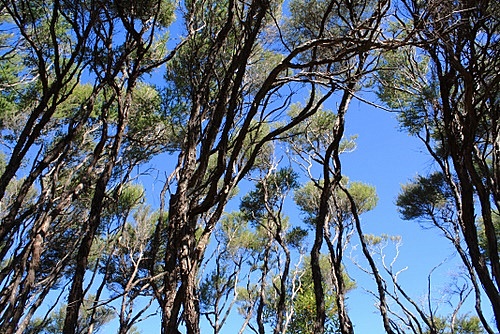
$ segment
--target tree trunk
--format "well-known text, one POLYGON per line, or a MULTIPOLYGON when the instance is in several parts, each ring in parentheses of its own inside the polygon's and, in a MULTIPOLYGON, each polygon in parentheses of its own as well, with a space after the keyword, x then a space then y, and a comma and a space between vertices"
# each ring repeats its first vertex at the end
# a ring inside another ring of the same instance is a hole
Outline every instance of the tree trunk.
MULTIPOLYGON (((80 244, 76 260, 76 266, 72 284, 68 298, 68 302, 66 312, 66 316, 64 321, 63 334, 75 334, 78 324, 78 319, 79 311, 84 299, 83 284, 84 276, 87 269, 88 259, 93 241, 97 230, 101 222, 101 216, 105 201, 107 187, 117 160, 123 138, 128 122, 128 114, 130 106, 131 94, 134 84, 132 79, 129 83, 129 89, 123 100, 118 97, 118 122, 113 144, 103 171, 96 184, 92 200, 89 218, 84 236, 80 244)), ((100 141, 94 152, 94 165, 100 157, 101 153, 108 138, 108 125, 104 115, 103 128, 100 141)))

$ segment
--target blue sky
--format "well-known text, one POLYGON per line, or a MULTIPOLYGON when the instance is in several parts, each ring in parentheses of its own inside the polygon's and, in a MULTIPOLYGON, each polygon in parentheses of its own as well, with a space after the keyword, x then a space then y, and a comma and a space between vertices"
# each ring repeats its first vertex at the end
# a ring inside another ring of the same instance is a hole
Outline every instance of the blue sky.
MULTIPOLYGON (((360 181, 376 187, 379 201, 375 209, 361 216, 364 232, 377 235, 384 234, 402 236, 402 244, 395 268, 400 269, 406 268, 399 278, 414 300, 423 302, 427 293, 428 273, 445 259, 446 263, 435 270, 432 276, 433 290, 433 299, 441 299, 444 290, 457 272, 460 265, 458 258, 453 256, 455 250, 440 234, 436 229, 422 229, 417 222, 401 220, 395 202, 402 185, 419 174, 426 174, 433 170, 433 162, 418 140, 399 130, 395 112, 391 113, 368 105, 354 99, 346 116, 345 136, 358 135, 356 151, 342 155, 343 174, 353 181, 360 181)), ((376 287, 372 277, 358 269, 349 258, 345 258, 345 263, 348 274, 356 281, 357 288, 348 294, 348 309, 357 333, 384 333, 381 318, 375 306, 375 300, 366 290, 375 291, 376 287)), ((241 327, 242 319, 234 310, 231 317, 223 328, 222 333, 235 333, 241 327)), ((138 326, 145 333, 159 333, 159 319, 155 318, 138 326)), ((360 251, 357 239, 353 237, 352 248, 347 251, 362 264, 366 264, 360 251)), ((394 248, 390 244, 386 250, 388 262, 392 259, 394 248)), ((326 104, 325 108, 335 110, 334 99, 326 104)), ((202 321, 202 332, 210 332, 206 322, 202 321)), ((445 304, 441 304, 438 309, 448 314, 445 304)), ((237 209, 237 202, 232 202, 228 210, 237 209)), ((469 304, 463 311, 473 311, 469 304)), ((298 218, 294 213, 296 209, 290 208, 291 214, 298 218)), ((155 164, 167 162, 154 159, 155 164)), ((158 197, 151 204, 157 205, 158 197)))
MULTIPOLYGON (((402 240, 399 257, 395 265, 396 270, 405 268, 400 277, 403 286, 415 300, 424 302, 427 293, 428 275, 438 265, 447 259, 445 263, 434 271, 432 278, 433 286, 433 297, 439 300, 459 270, 460 263, 451 244, 435 229, 423 229, 417 222, 401 220, 395 202, 402 185, 419 174, 425 175, 434 170, 434 163, 419 141, 398 129, 397 115, 374 107, 354 99, 347 114, 345 136, 357 135, 357 147, 355 151, 342 155, 343 174, 351 180, 366 183, 375 187, 380 201, 375 209, 361 216, 364 232, 377 235, 384 234, 401 236, 402 240)), ((357 333, 384 333, 381 318, 375 306, 375 300, 368 291, 375 291, 376 287, 371 276, 363 272, 346 256, 345 263, 347 272, 357 284, 357 288, 349 293, 347 302, 350 316, 357 333)), ((159 196, 166 174, 176 161, 176 156, 163 155, 152 160, 152 167, 157 169, 160 173, 140 178, 148 192, 148 202, 154 209, 159 207, 159 196)), ((160 317, 155 317, 138 325, 143 333, 160 333, 160 317)), ((221 332, 231 334, 240 328, 242 319, 234 310, 231 318, 221 332)), ((346 251, 366 267, 366 262, 360 252, 359 242, 354 236, 351 247, 346 251)), ((386 249, 387 259, 390 263, 395 248, 390 244, 386 249)), ((325 108, 335 110, 335 98, 326 103, 325 108)), ((295 219, 300 221, 296 208, 290 208, 290 214, 295 219)), ((439 306, 445 315, 449 312, 444 302, 439 306)), ((206 322, 202 320, 202 333, 209 331, 206 322)), ((228 206, 228 210, 237 208, 238 202, 234 201, 228 206)), ((116 321, 108 326, 109 333, 116 329, 116 321)), ((462 313, 474 310, 469 303, 464 308, 462 313)), ((176 38, 177 31, 173 28, 171 37, 176 38)), ((373 100, 373 94, 368 94, 367 100, 373 100)), ((242 186, 242 196, 247 189, 246 186, 242 186)), ((486 315, 492 314, 486 309, 486 315)))
MULTIPOLYGON (((425 175, 435 170, 435 165, 419 140, 399 130, 396 114, 379 109, 354 101, 346 118, 346 135, 358 134, 357 148, 354 152, 343 156, 343 173, 353 180, 365 182, 376 187, 379 200, 377 208, 361 216, 365 233, 398 235, 402 237, 402 246, 394 268, 401 269, 408 267, 400 276, 400 281, 405 289, 415 301, 425 303, 429 276, 432 270, 432 299, 437 307, 437 314, 448 315, 452 311, 445 302, 448 290, 461 271, 462 264, 453 246, 434 228, 423 228, 417 221, 402 221, 394 203, 402 185, 408 182, 418 174, 425 175)), ((375 300, 362 289, 370 289, 375 292, 374 281, 346 262, 347 269, 358 284, 358 288, 349 294, 349 312, 357 333, 384 333, 381 318, 373 306, 375 300)), ((473 297, 472 294, 459 314, 474 314, 473 297)), ((485 308, 486 317, 492 318, 491 310, 485 308)), ((388 262, 392 259, 389 255, 395 247, 388 247, 388 262)))
MULTIPOLYGON (((353 152, 341 156, 343 172, 350 180, 364 182, 375 187, 380 201, 375 209, 361 216, 364 232, 377 235, 384 234, 402 236, 402 245, 395 267, 399 269, 408 267, 400 276, 401 281, 411 296, 418 301, 423 300, 427 293, 428 273, 445 259, 446 263, 435 270, 432 277, 433 287, 433 296, 438 299, 455 274, 459 271, 460 260, 453 256, 455 250, 440 234, 436 229, 423 229, 416 221, 402 221, 398 213, 395 202, 402 185, 419 174, 425 175, 434 169, 433 161, 418 140, 399 130, 395 112, 391 113, 374 107, 355 99, 352 102, 346 117, 346 136, 357 135, 357 149, 353 152)), ((349 313, 357 333, 384 333, 381 318, 374 304, 375 300, 366 290, 375 291, 376 287, 372 278, 358 269, 347 257, 345 263, 348 274, 356 281, 357 288, 349 293, 348 298, 349 313)), ((242 318, 234 312, 231 318, 221 332, 231 334, 240 329, 242 318)), ((139 325, 144 333, 160 333, 159 318, 153 318, 139 325)), ((172 162, 173 156, 164 156, 153 160, 153 165, 161 171, 172 162)), ((160 180, 148 183, 149 190, 158 195, 163 185, 160 180)), ((352 244, 355 249, 351 253, 363 264, 360 248, 355 246, 360 243, 354 238, 352 244)), ((148 200, 153 207, 157 207, 159 203, 159 196, 149 196, 148 200)), ((333 98, 324 105, 328 109, 335 110, 335 101, 333 98)), ((390 245, 387 249, 389 262, 394 248, 390 245)), ((202 321, 202 333, 208 330, 207 323, 202 321)), ((237 201, 230 204, 228 209, 237 209, 237 201)), ((469 305, 463 308, 464 312, 474 310, 469 305)), ((447 313, 444 303, 439 309, 447 313)), ((369 94, 368 100, 373 100, 373 95, 369 94)), ((163 175, 159 175, 159 180, 163 179, 163 175)))
MULTIPOLYGON (((430 270, 450 254, 452 249, 436 230, 423 230, 416 221, 401 221, 395 202, 402 185, 418 174, 425 174, 433 168, 432 161, 418 140, 399 130, 396 114, 372 107, 354 100, 346 117, 346 135, 357 134, 357 150, 342 157, 343 165, 343 173, 353 180, 364 182, 376 187, 379 198, 378 205, 370 212, 361 215, 364 233, 398 235, 402 237, 402 244, 396 268, 409 267, 401 276, 413 298, 418 300, 426 294, 427 276, 430 270)), ((381 318, 374 306, 374 299, 364 289, 375 291, 376 287, 372 279, 347 263, 347 267, 359 287, 350 293, 348 302, 350 314, 357 333, 384 333, 381 318)), ((435 277, 436 283, 440 280, 446 280, 445 274, 439 273, 439 277, 435 277)), ((388 247, 389 252, 394 247, 388 247)))

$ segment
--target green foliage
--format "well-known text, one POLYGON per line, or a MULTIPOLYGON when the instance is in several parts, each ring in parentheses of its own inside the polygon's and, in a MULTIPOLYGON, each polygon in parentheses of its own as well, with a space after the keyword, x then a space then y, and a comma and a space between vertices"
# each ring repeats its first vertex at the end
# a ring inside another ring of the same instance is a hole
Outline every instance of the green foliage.
POLYGON ((319 212, 320 196, 321 192, 314 182, 309 181, 294 193, 294 200, 301 210, 305 215, 305 221, 310 224, 313 224, 315 218, 319 212))
MULTIPOLYGON (((97 306, 95 313, 92 318, 93 309, 94 296, 89 296, 84 302, 80 312, 78 321, 77 334, 87 334, 91 326, 93 329, 92 333, 104 333, 105 325, 112 321, 114 317, 113 309, 107 306, 97 306)), ((25 332, 31 334, 58 334, 62 333, 66 311, 66 305, 62 305, 60 308, 50 313, 47 319, 38 318, 34 318, 28 326, 25 332)))
MULTIPOLYGON (((225 25, 229 4, 228 0, 222 1, 208 0, 204 6, 199 6, 188 0, 185 4, 186 8, 185 15, 190 15, 185 29, 197 32, 186 41, 185 46, 178 51, 175 56, 167 65, 167 70, 165 76, 166 82, 172 85, 167 88, 174 90, 173 98, 179 100, 173 102, 180 107, 185 108, 184 113, 189 111, 191 99, 200 87, 201 83, 205 84, 208 79, 210 90, 206 92, 207 105, 203 107, 209 107, 208 103, 213 104, 215 99, 219 92, 220 83, 217 78, 222 78, 232 59, 233 52, 220 52, 221 45, 214 45, 217 40, 217 35, 225 25)), ((224 50, 237 50, 238 35, 242 28, 232 24, 234 28, 229 31, 227 36, 224 40, 224 50)))
MULTIPOLYGON (((479 247, 481 251, 487 260, 490 261, 490 256, 488 250, 488 244, 487 239, 485 233, 483 220, 479 218, 478 227, 478 231, 479 247)), ((498 249, 500 249, 500 215, 497 211, 493 211, 491 216, 495 230, 497 245, 498 249)))
POLYGON ((303 228, 299 226, 293 226, 287 233, 285 237, 285 239, 286 243, 293 247, 297 249, 301 249, 302 246, 304 241, 308 234, 308 231, 303 228))
MULTIPOLYGON (((324 159, 324 153, 328 147, 334 140, 337 116, 333 111, 320 107, 314 114, 303 121, 287 133, 286 141, 294 151, 300 155, 305 159, 311 160, 321 164, 324 159)), ((353 151, 356 147, 356 135, 351 137, 342 139, 339 145, 339 152, 341 153, 353 151)), ((301 103, 297 103, 290 106, 288 113, 289 117, 294 118, 300 113, 303 107, 301 103)))
MULTIPOLYGON (((290 15, 285 19, 283 31, 287 44, 293 47, 306 43, 319 38, 330 38, 334 40, 347 37, 345 41, 328 47, 311 50, 300 54, 299 59, 303 61, 307 61, 317 56, 321 59, 330 59, 334 58, 351 46, 349 42, 349 32, 352 32, 352 27, 357 27, 373 13, 379 2, 375 0, 340 1, 333 3, 327 0, 295 0, 289 2, 289 7, 290 15)), ((318 68, 329 73, 335 73, 336 78, 345 78, 344 71, 350 67, 353 59, 342 61, 338 61, 324 66, 317 64, 318 68)))
MULTIPOLYGON (((22 87, 14 87, 22 84, 19 82, 21 74, 23 68, 18 65, 21 63, 19 55, 14 55, 7 59, 3 59, 0 62, 0 129, 8 128, 10 123, 12 122, 12 118, 16 116, 18 108, 17 104, 19 96, 22 90, 22 87)), ((0 43, 3 42, 0 37, 0 43)))
POLYGON ((151 240, 157 218, 157 214, 147 205, 139 205, 133 214, 134 222, 126 222, 122 228, 118 235, 110 236, 109 239, 103 240, 106 244, 107 257, 100 255, 102 262, 107 264, 101 267, 102 274, 107 273, 108 277, 107 284, 110 290, 119 295, 123 293, 126 294, 133 300, 136 296, 149 293, 149 289, 143 289, 143 284, 138 284, 130 285, 130 282, 137 282, 149 275, 146 265, 147 263, 147 250, 148 244, 151 240))
POLYGON ((0 130, 17 130, 24 119, 22 102, 34 84, 31 70, 24 61, 26 54, 24 48, 20 47, 17 36, 8 29, 5 29, 4 25, 12 24, 6 15, 0 16, 0 26, 4 28, 0 32, 0 130))
MULTIPOLYGON (((271 130, 270 124, 256 121, 252 121, 248 132, 243 145, 243 150, 244 160, 247 161, 252 153, 256 148, 256 145, 262 141, 266 135, 268 135, 271 130)), ((260 170, 264 171, 268 169, 271 164, 271 161, 274 150, 274 144, 271 142, 267 142, 261 147, 259 152, 254 162, 252 169, 260 170)))
POLYGON ((281 54, 268 50, 264 49, 261 45, 256 45, 252 53, 250 60, 249 65, 246 72, 244 86, 245 92, 251 95, 255 95, 260 89, 262 85, 267 77, 270 70, 280 63, 283 57, 281 54))
MULTIPOLYGON (((322 151, 331 143, 333 134, 332 131, 335 127, 336 115, 331 111, 322 109, 319 110, 312 116, 292 129, 289 134, 290 136, 290 141, 293 146, 299 147, 306 152, 315 152, 322 151)), ((301 103, 298 103, 291 106, 289 112, 289 117, 296 117, 303 107, 301 103)))
POLYGON ((109 198, 111 199, 105 203, 106 205, 102 215, 101 229, 105 230, 117 222, 125 220, 129 217, 130 213, 139 208, 145 199, 145 190, 143 186, 139 184, 128 183, 124 183, 117 188, 110 191, 109 198))
POLYGON ((402 186, 402 191, 398 196, 396 202, 403 219, 409 220, 421 218, 425 219, 429 219, 439 211, 444 208, 451 199, 451 193, 443 174, 438 172, 435 172, 427 177, 419 176, 411 182, 402 186))
POLYGON ((215 233, 217 233, 217 237, 227 250, 231 256, 235 256, 236 253, 247 250, 257 251, 262 250, 263 242, 256 236, 254 232, 249 229, 248 222, 246 215, 239 211, 237 212, 228 213, 220 222, 220 230, 215 233))
POLYGON ((258 222, 266 218, 269 213, 269 208, 276 208, 279 204, 289 192, 299 187, 297 179, 298 175, 291 167, 283 168, 272 174, 268 177, 260 181, 256 185, 256 189, 250 192, 241 199, 240 209, 248 220, 252 222, 258 222))
POLYGON ((200 309, 201 313, 208 313, 221 312, 222 310, 215 307, 214 304, 218 304, 218 300, 227 299, 234 287, 235 277, 234 273, 229 271, 229 266, 224 264, 216 266, 218 267, 206 276, 206 277, 201 283, 199 287, 200 309))
POLYGON ((172 152, 179 149, 184 132, 175 113, 164 111, 163 98, 160 91, 152 85, 139 84, 133 93, 131 111, 126 140, 124 144, 124 155, 131 163, 138 162, 146 162, 156 155, 165 151, 172 152))
POLYGON ((418 54, 415 48, 405 47, 394 51, 390 51, 383 53, 382 58, 381 69, 378 73, 379 86, 377 85, 377 97, 391 108, 399 111, 398 115, 398 119, 403 129, 407 130, 411 134, 418 134, 424 126, 427 119, 426 115, 431 111, 439 95, 438 87, 434 77, 428 75, 430 64, 429 57, 424 54, 418 54))
POLYGON ((112 3, 116 6, 115 10, 121 15, 128 16, 139 19, 144 23, 148 23, 154 18, 158 24, 163 27, 168 27, 173 21, 175 17, 174 12, 174 3, 170 0, 137 0, 135 1, 123 1, 112 3))
POLYGON ((375 246, 383 244, 389 242, 397 243, 401 241, 401 236, 396 236, 385 234, 377 235, 369 234, 365 234, 364 237, 365 242, 370 246, 375 246))
POLYGON ((434 331, 428 330, 423 333, 425 334, 433 333, 446 334, 481 334, 485 332, 481 324, 480 319, 476 316, 463 315, 458 317, 455 321, 452 329, 451 320, 441 317, 434 318, 434 331))
POLYGON ((458 320, 455 326, 455 333, 460 334, 479 334, 484 333, 484 330, 481 324, 480 319, 476 316, 471 316, 465 315, 463 316, 458 318, 458 320))
MULTIPOLYGON (((54 115, 55 119, 60 122, 69 122, 75 119, 82 117, 82 108, 91 96, 93 92, 93 87, 89 84, 80 84, 72 83, 74 87, 68 96, 58 107, 54 115)), ((92 117, 97 117, 97 111, 93 110, 90 115, 92 117)))
MULTIPOLYGON (((17 195, 23 184, 25 180, 25 177, 18 179, 16 178, 11 181, 6 188, 6 193, 0 201, 0 218, 4 218, 8 211, 7 209, 15 202, 17 195)), ((26 194, 24 206, 21 209, 21 214, 29 212, 36 204, 36 199, 39 192, 37 188, 33 186, 31 186, 26 194)), ((0 151, 0 176, 5 171, 6 165, 5 155, 0 151)))
POLYGON ((137 184, 125 184, 121 190, 118 200, 116 209, 116 213, 120 214, 124 212, 128 212, 139 205, 140 203, 144 201, 145 191, 144 186, 137 184))
MULTIPOLYGON (((313 334, 316 314, 316 306, 310 259, 307 257, 300 269, 300 288, 297 294, 296 298, 293 302, 293 315, 287 333, 296 334, 304 333, 313 334)), ((323 278, 324 276, 323 286, 325 293, 325 307, 327 317, 325 327, 325 333, 338 333, 337 309, 335 299, 335 293, 332 280, 332 266, 327 256, 320 257, 320 265, 323 278)), ((346 290, 348 291, 355 288, 355 283, 345 274, 346 290)))
POLYGON ((377 204, 378 200, 378 196, 377 196, 375 187, 370 185, 365 184, 361 182, 354 181, 348 183, 348 190, 351 196, 353 197, 358 213, 362 213, 373 210, 377 204))
MULTIPOLYGON (((199 287, 201 312, 216 312, 214 302, 233 293, 242 267, 249 280, 237 288, 243 310, 265 293, 265 316, 268 324, 275 322, 282 283, 286 285, 286 311, 293 310, 289 333, 312 333, 315 316, 315 298, 309 259, 291 274, 283 263, 286 256, 302 259, 308 230, 286 217, 285 207, 291 192, 308 225, 313 225, 318 214, 323 181, 299 186, 299 175, 292 167, 273 170, 241 199, 240 212, 228 214, 218 221, 226 199, 235 196, 218 190, 233 189, 245 172, 264 172, 270 168, 275 141, 260 143, 271 132, 295 119, 305 108, 294 101, 305 83, 314 94, 343 88, 366 49, 380 45, 369 41, 370 35, 383 38, 386 32, 371 28, 373 20, 362 23, 376 10, 385 11, 377 1, 290 0, 287 16, 281 16, 282 1, 199 1, 145 0, 112 2, 20 0, 4 2, 0 13, 0 131, 5 145, 0 154, 0 174, 4 174, 7 161, 19 158, 0 203, 0 218, 9 225, 0 241, 2 287, 17 300, 2 299, 0 328, 24 319, 24 306, 37 306, 51 289, 57 289, 77 272, 96 268, 97 277, 105 277, 105 294, 124 299, 131 312, 134 298, 152 294, 150 275, 161 273, 156 291, 159 305, 174 295, 177 310, 162 310, 179 318, 168 321, 189 324, 183 288, 196 283, 182 280, 191 274, 186 268, 198 269, 204 250, 200 236, 216 228, 217 268, 202 278, 199 287), (137 167, 164 152, 180 152, 177 161, 165 163, 171 173, 163 195, 181 194, 171 200, 181 212, 170 212, 173 224, 147 206, 144 188, 127 180, 142 175, 137 167), (172 58, 165 57, 172 44, 166 31, 178 12, 183 20, 174 27, 184 35, 172 58), (166 66, 165 80, 156 86, 143 77, 162 64, 166 66), (88 213, 103 204, 95 226, 91 225, 88 213), (272 83, 265 80, 276 66, 283 70, 272 83), (313 48, 296 51, 294 46, 323 40, 313 48), (25 197, 19 196, 24 182, 34 175, 25 197), (259 10, 266 13, 263 26, 254 26, 259 10), (172 270, 164 270, 162 259, 172 258, 172 270), (294 292, 290 282, 292 274, 301 287, 294 292), (15 320, 7 308, 18 308, 20 316, 15 320), (246 166, 258 147, 260 151, 252 166, 246 166), (340 54, 343 58, 333 63, 328 60, 340 54), (294 55, 290 62, 284 60, 289 51, 294 55), (215 190, 206 201, 208 187, 215 190), (88 265, 76 271, 76 263, 88 265), (105 196, 94 196, 102 188, 105 196), (343 52, 352 47, 353 56, 343 52), (188 248, 176 249, 177 242, 188 248), (19 203, 19 210, 8 211, 19 203), (34 121, 24 128, 29 117, 34 121)), ((382 54, 381 59, 367 55, 369 66, 380 65, 378 96, 389 108, 396 109, 403 128, 426 139, 438 157, 449 157, 442 118, 445 89, 451 93, 452 119, 462 120, 477 111, 479 118, 474 140, 474 169, 467 172, 492 188, 497 159, 491 138, 498 139, 498 106, 497 18, 500 6, 488 3, 488 17, 459 17, 475 10, 455 10, 449 17, 457 22, 457 33, 443 43, 432 40, 411 44, 434 49, 462 40, 448 50, 456 63, 464 62, 463 71, 454 70, 455 62, 442 67, 451 75, 473 69, 473 88, 489 97, 474 99, 475 107, 468 110, 461 76, 439 87, 438 68, 422 50, 408 45, 382 54), (480 38, 457 39, 476 20, 480 38), (469 59, 475 48, 483 48, 478 59, 469 59), (457 48, 471 53, 453 55, 457 48)), ((443 174, 437 173, 417 178, 404 187, 396 202, 404 219, 428 218, 438 213, 443 220, 453 198, 443 174)), ((322 164, 325 149, 336 139, 337 114, 319 107, 316 113, 279 137, 306 160, 322 164)), ((327 333, 337 332, 335 294, 330 260, 323 256, 320 261, 326 295, 327 333)), ((81 308, 78 331, 83 334, 92 324, 97 332, 112 318, 109 306, 92 307, 92 297, 81 308), (91 325, 89 311, 97 314, 91 325)), ((351 202, 337 186, 329 203, 329 227, 334 229, 352 220, 351 202)), ((360 213, 372 210, 378 201, 374 187, 342 178, 360 213)), ((66 311, 64 305, 44 320, 36 317, 27 332, 61 333, 66 311)), ((476 317, 462 317, 452 329, 445 318, 435 320, 441 332, 479 333, 482 329, 476 317)), ((371 247, 398 239, 384 234, 364 237, 371 247)), ((479 244, 484 256, 489 257, 483 225, 479 219, 479 244)), ((354 138, 344 138, 339 147, 341 153, 355 149, 354 138)), ((498 242, 500 226, 498 211, 491 212, 498 242)), ((451 124, 449 129, 468 129, 468 122, 451 124)), ((438 58, 445 59, 449 54, 438 50, 438 58)), ((425 18, 431 20, 439 13, 430 12, 425 18)), ((355 286, 346 275, 347 289, 355 286)), ((454 144, 461 145, 462 137, 457 135, 454 144)), ((395 34, 399 27, 388 27, 395 34)))
MULTIPOLYGON (((318 185, 311 181, 309 181, 294 193, 294 200, 304 214, 305 216, 305 221, 310 224, 314 224, 314 220, 319 212, 321 190, 322 182, 318 185)), ((347 188, 354 200, 359 214, 372 210, 376 205, 378 201, 378 196, 377 198, 375 187, 359 182, 349 182, 344 178, 341 182, 347 184, 347 188)), ((339 189, 336 189, 334 194, 332 195, 331 204, 336 206, 337 212, 346 219, 351 218, 351 211, 350 204, 345 193, 339 189)), ((331 224, 339 224, 343 222, 332 221, 331 224)))

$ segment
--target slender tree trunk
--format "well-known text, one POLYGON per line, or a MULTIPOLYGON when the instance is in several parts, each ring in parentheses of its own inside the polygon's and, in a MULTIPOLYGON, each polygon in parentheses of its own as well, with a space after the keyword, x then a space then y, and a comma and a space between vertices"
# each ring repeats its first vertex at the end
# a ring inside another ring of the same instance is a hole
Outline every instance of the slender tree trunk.
MULTIPOLYGON (((75 334, 78 324, 78 319, 79 311, 84 299, 83 288, 83 281, 85 273, 87 269, 88 262, 88 258, 94 238, 96 232, 101 220, 100 218, 103 205, 106 186, 107 182, 107 178, 101 177, 96 187, 95 193, 93 198, 91 210, 88 223, 87 231, 83 238, 79 248, 76 260, 76 268, 73 277, 73 281, 68 298, 68 303, 66 311, 66 315, 64 323, 63 334, 75 334)), ((109 176, 111 171, 109 170, 109 176)))
MULTIPOLYGON (((476 172, 472 172, 467 168, 475 168, 472 159, 475 125, 478 122, 472 122, 472 124, 456 124, 457 121, 454 115, 455 111, 450 104, 451 98, 450 90, 454 83, 449 80, 457 75, 456 71, 452 70, 448 73, 444 74, 440 66, 440 60, 438 56, 431 53, 433 59, 437 66, 440 83, 440 92, 443 103, 443 113, 444 129, 450 154, 460 185, 459 193, 455 193, 455 200, 460 224, 471 259, 472 264, 491 304, 496 321, 497 329, 500 330, 500 295, 498 287, 494 284, 495 272, 500 264, 492 264, 493 272, 491 277, 483 255, 480 253, 476 221, 473 181, 470 176, 476 172)), ((471 121, 473 110, 468 110, 466 119, 471 121)))
POLYGON ((339 329, 342 334, 350 334, 354 333, 353 325, 347 312, 347 309, 345 303, 345 296, 347 292, 345 283, 342 263, 343 253, 343 244, 344 228, 343 223, 345 223, 338 218, 338 229, 337 252, 331 240, 331 236, 328 230, 329 226, 325 226, 325 240, 328 247, 333 268, 333 276, 336 296, 335 296, 337 308, 337 312, 339 319, 339 329))
POLYGON ((269 269, 269 260, 271 248, 273 242, 272 238, 269 238, 264 251, 264 255, 262 267, 262 272, 260 282, 260 286, 258 302, 257 311, 256 318, 257 316, 258 334, 265 334, 265 330, 263 318, 263 314, 266 301, 266 292, 267 284, 266 277, 268 273, 269 269))
MULTIPOLYGON (((355 223, 355 227, 361 243, 363 253, 368 261, 377 285, 380 305, 379 310, 381 314, 386 333, 391 334, 395 334, 391 327, 388 312, 387 301, 384 283, 375 263, 369 251, 363 234, 356 204, 353 198, 345 187, 341 184, 339 179, 336 184, 346 195, 349 201, 352 215, 355 223)), ((366 55, 360 55, 359 63, 356 71, 348 85, 348 89, 345 90, 342 100, 338 109, 337 122, 335 130, 336 135, 335 138, 333 156, 335 174, 341 175, 341 163, 339 155, 340 153, 339 147, 341 138, 343 137, 345 124, 345 114, 352 98, 355 87, 363 70, 364 63, 366 59, 366 55)), ((350 330, 346 323, 346 330, 350 330)))
MULTIPOLYGON (((84 299, 83 284, 84 277, 87 267, 88 259, 93 241, 97 230, 101 222, 101 216, 104 206, 107 186, 115 166, 128 121, 128 116, 133 86, 132 79, 129 83, 129 89, 124 98, 124 100, 118 99, 119 118, 112 148, 108 158, 109 159, 105 165, 104 170, 97 181, 92 200, 90 212, 86 230, 78 251, 76 259, 76 266, 72 284, 68 298, 68 303, 66 311, 66 316, 64 321, 63 334, 75 334, 77 328, 79 311, 84 299)), ((95 151, 98 154, 94 157, 96 163, 104 144, 107 140, 108 134, 106 121, 104 120, 101 140, 95 151)))
POLYGON ((378 297, 380 305, 379 304, 379 309, 383 322, 384 328, 387 334, 395 334, 394 330, 392 329, 391 322, 389 318, 389 310, 387 300, 386 286, 369 250, 362 230, 361 223, 359 217, 357 213, 356 205, 354 200, 348 191, 344 188, 343 190, 348 197, 351 205, 351 209, 355 220, 355 225, 356 229, 362 248, 363 253, 366 259, 367 259, 377 286, 378 297))
POLYGON ((324 236, 324 228, 328 207, 328 200, 330 197, 330 184, 328 174, 325 174, 325 179, 321 195, 319 213, 315 223, 315 234, 314 243, 311 252, 311 268, 315 298, 316 316, 314 326, 314 333, 323 333, 326 320, 325 299, 323 285, 323 279, 320 264, 320 253, 324 236))
POLYGON ((282 274, 280 280, 280 287, 277 308, 276 307, 277 318, 277 322, 274 331, 275 334, 286 333, 285 315, 286 309, 287 284, 290 268, 291 258, 290 251, 284 241, 281 237, 281 221, 276 223, 278 223, 280 227, 277 232, 276 240, 285 253, 285 262, 282 274))

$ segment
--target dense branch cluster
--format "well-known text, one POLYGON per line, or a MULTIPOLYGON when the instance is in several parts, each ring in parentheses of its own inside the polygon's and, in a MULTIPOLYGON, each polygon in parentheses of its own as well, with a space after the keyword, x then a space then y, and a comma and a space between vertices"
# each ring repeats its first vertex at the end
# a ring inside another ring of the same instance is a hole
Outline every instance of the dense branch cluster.
POLYGON ((372 293, 385 333, 494 333, 500 331, 500 100, 500 6, 496 1, 338 0, 283 1, 265 0, 188 0, 177 2, 169 0, 112 1, 102 0, 1 0, 0 5, 0 333, 95 333, 114 321, 119 334, 136 333, 145 319, 155 319, 162 333, 201 333, 201 324, 214 333, 230 332, 279 333, 355 333, 346 297, 358 284, 347 268, 354 242, 360 244, 362 260, 353 262, 376 282, 372 293), (355 138, 345 136, 346 116, 354 98, 364 102, 363 91, 372 103, 396 112, 402 129, 420 140, 436 164, 428 175, 420 175, 402 187, 396 203, 403 218, 437 228, 453 246, 464 268, 449 301, 451 312, 440 313, 431 296, 433 289, 429 272, 427 303, 419 304, 398 279, 405 271, 394 269, 402 237, 366 234, 359 216, 377 206, 376 188, 350 179, 342 164, 342 155, 355 150, 355 138), (388 263, 385 256, 391 246, 396 250, 394 260, 388 263), (464 311, 467 299, 474 299, 474 309, 464 311), (234 318, 240 319, 239 328, 230 328, 234 318), (326 107, 328 100, 337 102, 332 111, 326 107))

